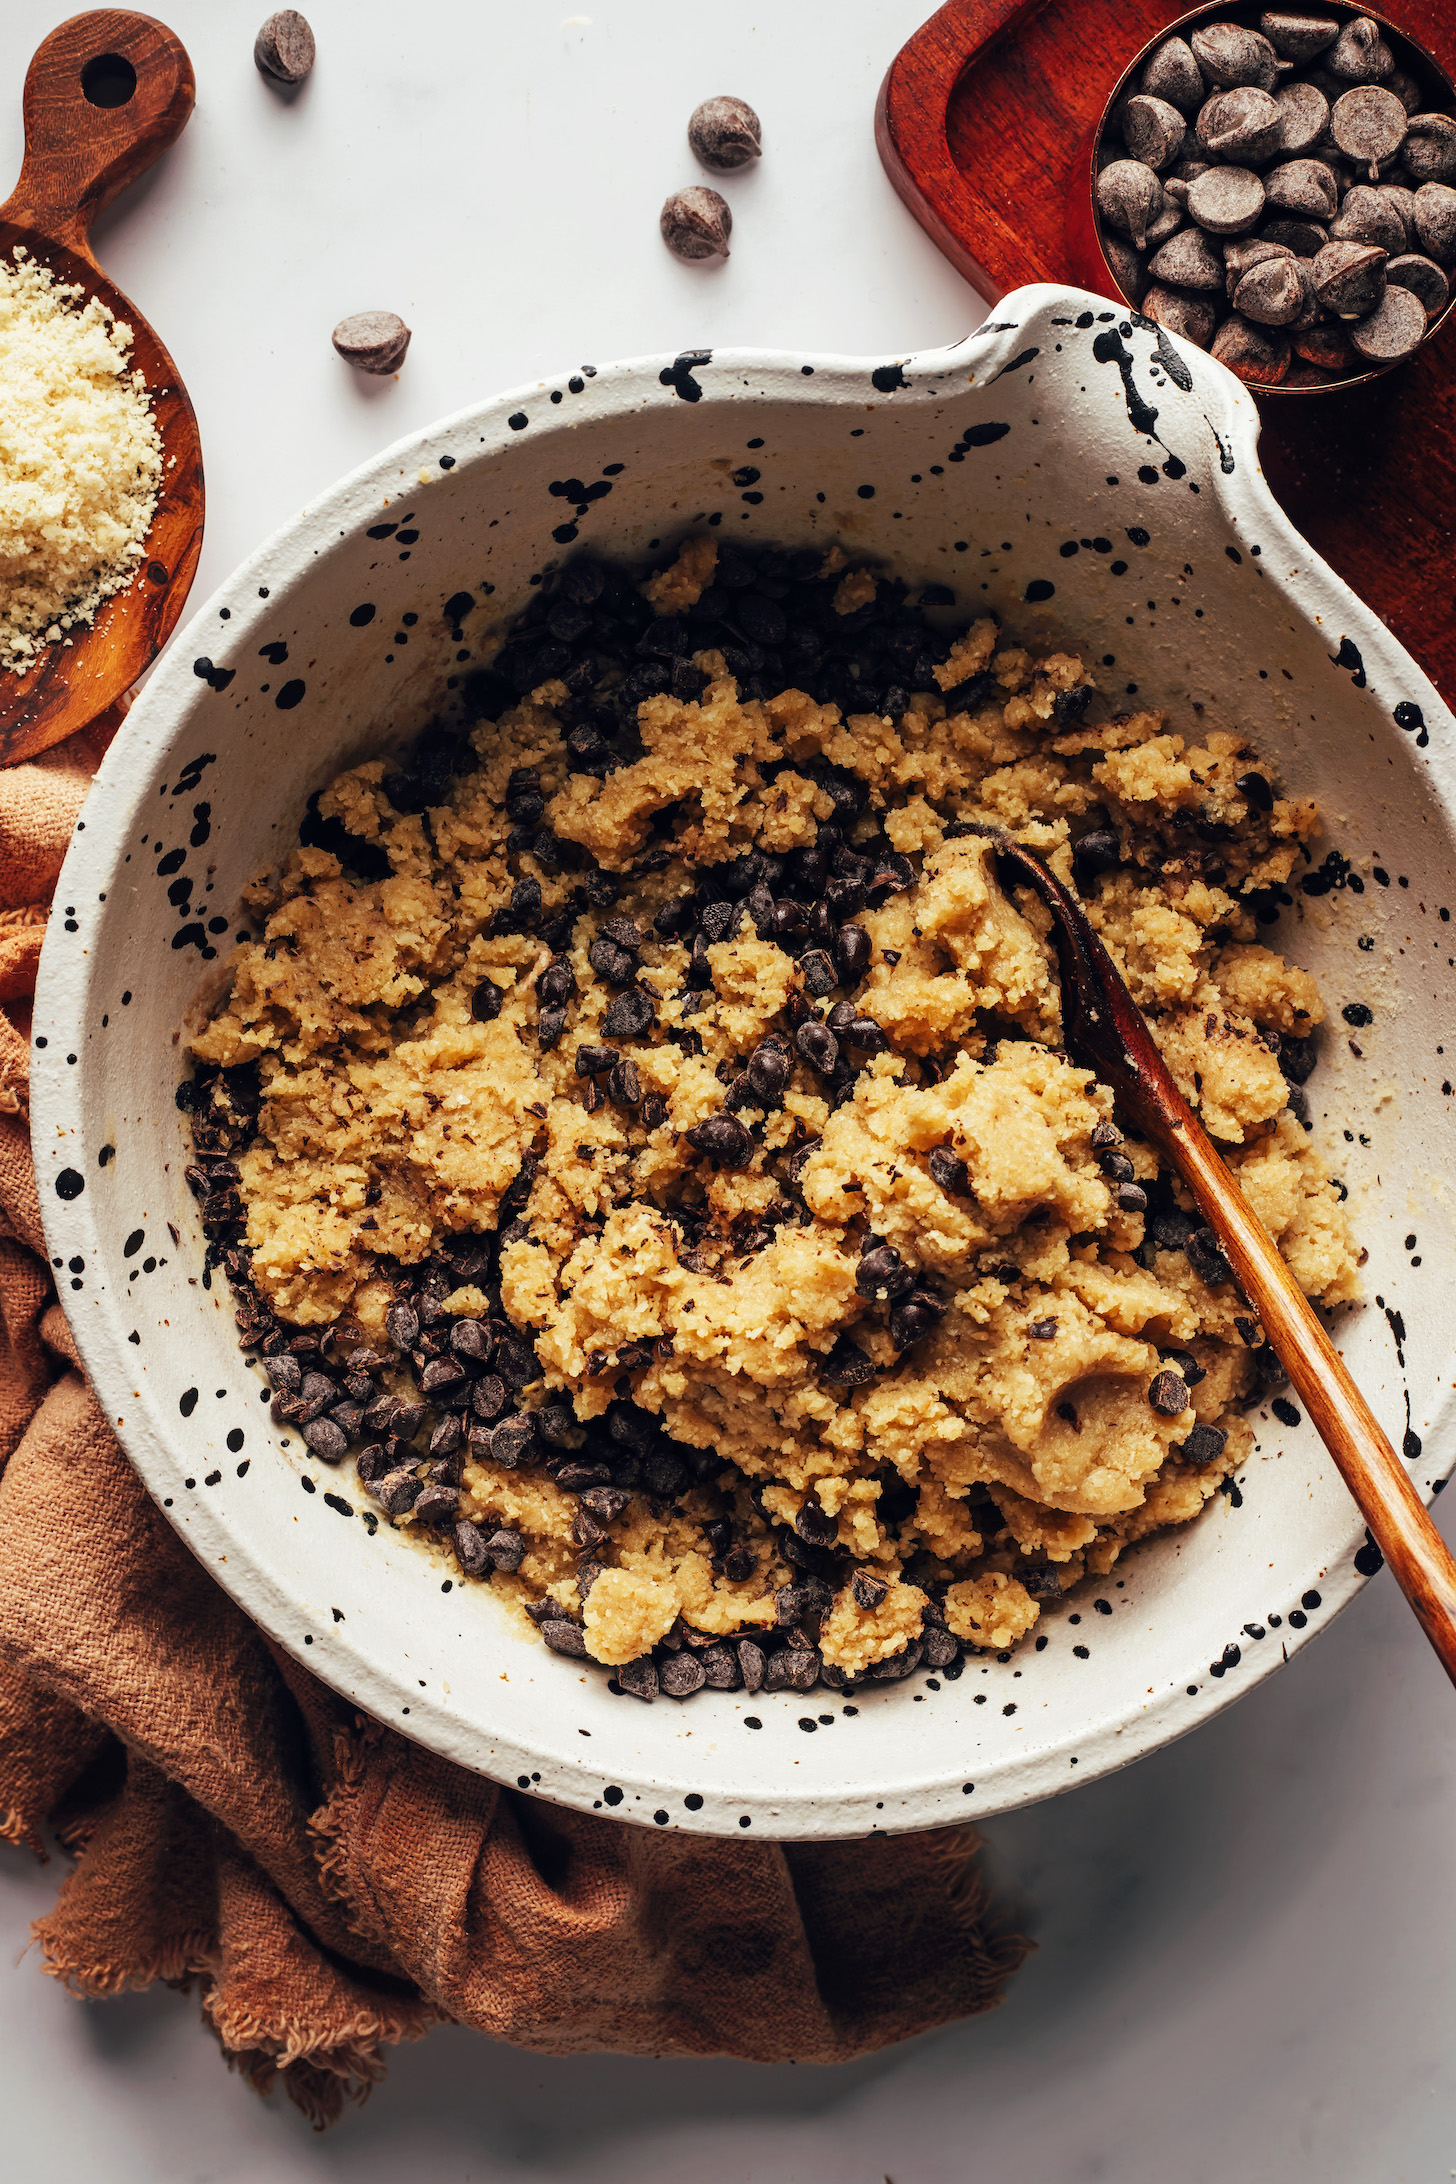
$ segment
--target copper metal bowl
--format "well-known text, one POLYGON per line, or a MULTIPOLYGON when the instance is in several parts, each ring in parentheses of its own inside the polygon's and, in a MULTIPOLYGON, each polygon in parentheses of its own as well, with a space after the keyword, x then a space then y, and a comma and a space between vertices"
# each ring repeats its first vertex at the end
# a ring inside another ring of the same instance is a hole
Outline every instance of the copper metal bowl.
MULTIPOLYGON (((1215 0, 1169 21, 1140 47, 1114 85, 1092 143, 1085 187, 1088 218, 1085 240, 1092 261, 1088 269, 1094 284, 1136 308, 1119 281, 1103 247, 1102 222, 1094 189, 1109 119, 1126 93, 1134 89, 1151 54, 1169 39, 1215 21, 1231 21, 1256 30, 1264 9, 1258 5, 1221 5, 1215 0)), ((1425 93, 1420 111, 1443 111, 1456 118, 1456 81, 1424 46, 1375 8, 1324 5, 1324 0, 1308 0, 1308 12, 1340 19, 1341 24, 1364 16, 1378 24, 1395 52, 1397 64, 1412 75, 1425 93)), ((1274 383, 1250 382, 1252 391, 1263 396, 1312 396, 1365 384, 1399 368, 1409 356, 1391 362, 1338 374, 1319 372, 1317 367, 1298 364, 1299 380, 1274 383)), ((1448 269, 1453 291, 1445 307, 1430 320, 1413 356, 1439 332, 1456 311, 1456 269, 1448 269)), ((1305 0, 1291 0, 1303 13, 1305 0)))

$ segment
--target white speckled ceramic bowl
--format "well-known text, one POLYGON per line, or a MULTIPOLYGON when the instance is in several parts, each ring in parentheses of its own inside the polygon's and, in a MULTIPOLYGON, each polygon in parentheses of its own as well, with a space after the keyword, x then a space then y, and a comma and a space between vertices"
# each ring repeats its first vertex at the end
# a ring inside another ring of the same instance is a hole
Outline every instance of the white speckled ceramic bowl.
POLYGON ((1343 1324, 1345 1355, 1428 1492, 1452 1466, 1448 1312, 1456 1266, 1450 1187, 1453 966, 1452 719, 1409 657, 1289 527, 1259 475, 1254 403, 1223 368, 1078 292, 1039 287, 1007 297, 996 320, 956 348, 893 362, 738 353, 629 363, 541 384, 471 410, 393 448, 299 515, 232 578, 175 643, 108 754, 63 870, 37 998, 33 1118, 41 1197, 59 1286, 97 1392, 149 1488, 198 1557, 284 1647, 360 1706, 462 1764, 588 1810, 711 1832, 830 1837, 927 1826, 1034 1800, 1116 1767, 1204 1721, 1310 1637, 1361 1584, 1363 1529, 1312 1429, 1260 1412, 1254 1459, 1191 1529, 1164 1536, 1042 1616, 1039 1644, 944 1679, 868 1688, 851 1716, 832 1695, 701 1695, 688 1705, 612 1697, 604 1676, 515 1636, 484 1588, 446 1584, 446 1566, 385 1526, 370 1532, 354 1481, 280 1446, 220 1284, 207 1290, 175 1091, 182 1015, 239 926, 241 885, 294 838, 306 797, 340 769, 421 725, 488 628, 577 544, 638 557, 697 524, 784 543, 844 539, 916 579, 950 583, 967 615, 991 604, 1027 641, 1082 644, 1109 694, 1169 708, 1176 727, 1244 729, 1325 812, 1336 885, 1296 899, 1276 937, 1317 974, 1332 1010, 1310 1104, 1369 1252, 1367 1305, 1343 1324))

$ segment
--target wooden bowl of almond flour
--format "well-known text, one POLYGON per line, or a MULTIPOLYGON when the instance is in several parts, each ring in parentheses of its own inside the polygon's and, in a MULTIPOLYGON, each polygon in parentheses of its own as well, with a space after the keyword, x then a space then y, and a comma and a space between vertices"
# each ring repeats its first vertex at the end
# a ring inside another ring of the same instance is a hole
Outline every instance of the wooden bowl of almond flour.
POLYGON ((47 1239, 84 1362, 115 1429, 170 1523, 279 1645, 359 1706, 454 1761, 576 1808, 714 1834, 820 1839, 926 1827, 1023 1804, 1111 1770, 1204 1722, 1319 1631, 1374 1567, 1361 1524, 1312 1430, 1283 1396, 1251 1408, 1249 1453, 1193 1523, 1144 1543, 1043 1611, 1017 1650, 967 1656, 962 1672, 832 1692, 701 1690, 690 1704, 616 1696, 599 1668, 551 1653, 446 1558, 384 1522, 347 1465, 328 1466, 273 1420, 262 1370, 245 1359, 185 1178, 192 1138, 174 1099, 187 1035, 217 1006, 230 950, 259 926, 245 889, 295 845, 309 799, 350 765, 404 748, 430 721, 451 719, 504 627, 575 553, 660 565, 687 536, 847 551, 942 597, 947 639, 991 609, 1025 647, 1078 652, 1109 708, 1159 708, 1188 740, 1235 728, 1277 769, 1285 795, 1317 800, 1325 832, 1267 928, 1268 943, 1313 974, 1329 1008, 1307 1114, 1363 1251, 1362 1301, 1334 1322, 1347 1361, 1429 1495, 1456 1457, 1441 1303, 1456 1271, 1444 1180, 1456 1074, 1443 1051, 1456 980, 1449 873, 1456 868, 1456 724, 1406 653, 1291 529, 1259 476, 1254 402, 1212 359, 1142 325, 1100 361, 1101 298, 1040 286, 1008 295, 992 324, 952 348, 892 359, 694 351, 539 380, 400 442, 268 542, 203 606, 150 681, 106 758, 59 884, 76 928, 48 933, 35 1010, 34 1136, 47 1239), (1155 398, 1157 439, 1135 428, 1123 380, 1155 398))
POLYGON ((156 656, 182 612, 201 550, 204 496, 200 442, 195 415, 173 360, 144 318, 102 271, 89 246, 94 219, 176 139, 191 113, 195 89, 190 61, 178 38, 150 17, 107 10, 72 18, 46 39, 32 60, 24 90, 25 160, 15 191, 0 209, 0 368, 7 418, 7 474, 0 488, 0 763, 11 764, 60 742, 117 702, 156 656))

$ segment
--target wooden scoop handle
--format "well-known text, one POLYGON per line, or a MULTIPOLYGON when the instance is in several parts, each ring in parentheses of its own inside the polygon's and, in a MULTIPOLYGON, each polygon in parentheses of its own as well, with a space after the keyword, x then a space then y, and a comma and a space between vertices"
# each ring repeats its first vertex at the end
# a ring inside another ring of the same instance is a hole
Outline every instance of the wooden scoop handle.
POLYGON ((93 266, 88 233, 97 215, 175 141, 192 111, 196 83, 187 50, 166 26, 149 17, 116 9, 101 9, 68 19, 45 39, 32 59, 23 90, 25 154, 19 181, 0 218, 64 248, 93 266))
POLYGON ((1217 1235, 1242 1290, 1250 1298, 1290 1381, 1301 1398, 1379 1547, 1451 1680, 1456 1683, 1456 1562, 1407 1472, 1290 1269, 1192 1112, 1169 1123, 1161 1141, 1217 1235))

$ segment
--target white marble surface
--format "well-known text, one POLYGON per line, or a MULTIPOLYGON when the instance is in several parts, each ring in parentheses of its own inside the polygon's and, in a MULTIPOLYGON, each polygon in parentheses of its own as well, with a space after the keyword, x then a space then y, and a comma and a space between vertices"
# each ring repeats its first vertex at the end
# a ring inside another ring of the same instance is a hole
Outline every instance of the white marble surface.
MULTIPOLYGON (((192 2002, 164 1992, 93 2006, 72 2002, 21 1952, 61 1873, 0 1850, 0 2163, 21 2184, 303 2184, 303 2180, 677 2184, 953 2184, 1014 2174, 1032 2184, 1423 2184, 1456 2176, 1456 1909, 1449 1875, 1456 1707, 1385 1574, 1286 1672, 1193 1738, 1127 1773, 990 1827, 994 1871, 1041 1943, 1000 2014, 836 2071, 611 2059, 540 2060, 452 2029, 399 2053, 367 2108, 319 2139, 281 2099, 265 2105, 225 2070, 192 2002)), ((199 410, 209 475, 209 528, 197 597, 320 487, 404 429, 560 365, 724 341, 902 353, 964 333, 983 310, 895 200, 874 154, 870 117, 879 76, 930 0, 737 0, 715 7, 630 0, 307 0, 321 50, 315 78, 291 99, 266 87, 249 58, 266 0, 157 0, 195 57, 199 109, 178 148, 102 224, 99 253, 170 344, 199 410), (677 266, 656 238, 661 197, 697 176, 681 132, 696 100, 721 89, 747 96, 762 114, 769 151, 760 170, 726 183, 737 221, 732 260, 706 272, 677 266), (399 381, 365 382, 334 359, 327 336, 338 317, 365 307, 399 310, 416 334, 399 381)), ((53 12, 15 0, 0 16, 0 174, 20 161, 19 83, 53 12)))

